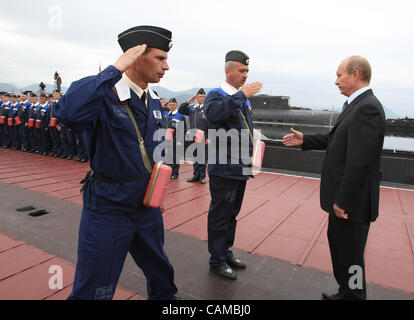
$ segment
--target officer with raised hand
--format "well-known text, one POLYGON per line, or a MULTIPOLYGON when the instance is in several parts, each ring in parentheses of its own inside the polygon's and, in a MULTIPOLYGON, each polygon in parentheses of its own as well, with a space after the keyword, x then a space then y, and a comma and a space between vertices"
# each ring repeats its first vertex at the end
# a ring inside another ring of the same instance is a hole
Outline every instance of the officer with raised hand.
POLYGON ((171 47, 171 32, 162 28, 151 26, 138 26, 122 32, 118 37, 118 41, 124 53, 116 62, 95 76, 91 76, 72 83, 65 96, 60 99, 54 112, 61 122, 79 132, 83 132, 92 170, 84 180, 83 207, 79 232, 78 257, 74 284, 69 299, 112 299, 128 251, 138 266, 142 269, 147 280, 148 299, 174 299, 177 289, 174 283, 174 274, 173 269, 163 249, 164 241, 164 232, 162 216, 160 208, 151 208, 143 206, 143 201, 150 176, 149 172, 154 164, 153 153, 159 142, 153 139, 154 133, 161 128, 162 115, 159 98, 148 87, 148 83, 158 83, 169 68, 167 62, 168 52, 171 47), (143 139, 138 139, 138 133, 143 139))
POLYGON ((189 116, 190 126, 191 130, 191 134, 196 138, 197 131, 200 130, 204 133, 204 140, 200 142, 205 146, 204 150, 205 150, 204 154, 198 154, 196 149, 194 153, 193 174, 193 177, 186 182, 199 182, 202 184, 206 184, 206 173, 207 163, 206 165, 207 146, 204 142, 207 140, 208 126, 208 122, 206 117, 204 113, 204 103, 206 96, 204 89, 198 89, 197 95, 193 97, 181 105, 178 111, 181 114, 189 116), (197 98, 197 104, 193 104, 197 98))
MULTIPOLYGON (((171 179, 173 180, 178 179, 179 174, 180 162, 179 156, 184 145, 185 120, 184 116, 178 112, 177 106, 178 106, 176 98, 171 98, 168 103, 169 111, 165 111, 163 115, 164 117, 164 127, 168 130, 173 130, 171 134, 171 140, 166 146, 166 153, 167 163, 172 169, 171 179)), ((166 136, 168 138, 168 132, 166 136)))
POLYGON ((211 200, 208 216, 208 248, 211 255, 209 263, 212 271, 221 277, 233 280, 237 280, 237 275, 233 268, 240 269, 246 268, 245 264, 233 255, 230 249, 234 242, 237 222, 236 218, 241 208, 247 180, 251 174, 250 158, 253 150, 253 128, 251 104, 248 99, 261 90, 262 86, 260 82, 245 85, 249 69, 249 57, 241 51, 235 50, 226 53, 225 64, 226 81, 218 88, 211 90, 205 100, 205 113, 208 121, 210 145, 209 150, 209 164, 208 169, 211 200), (219 134, 228 134, 224 138, 225 143, 220 139, 219 134), (216 132, 216 137, 211 137, 212 130, 216 132))

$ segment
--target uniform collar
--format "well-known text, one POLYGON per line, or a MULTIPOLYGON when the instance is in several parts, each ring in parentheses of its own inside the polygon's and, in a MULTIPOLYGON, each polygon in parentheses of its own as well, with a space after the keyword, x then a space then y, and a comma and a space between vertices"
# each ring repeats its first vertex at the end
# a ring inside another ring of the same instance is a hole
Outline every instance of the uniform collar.
POLYGON ((169 112, 171 115, 175 115, 178 111, 178 108, 173 111, 174 112, 169 111, 169 112))
POLYGON ((239 90, 234 87, 225 81, 221 86, 221 90, 222 88, 224 92, 225 91, 228 95, 233 95, 239 91, 239 90))
POLYGON ((49 103, 46 102, 46 103, 40 106, 43 108, 49 103))
MULTIPOLYGON (((125 101, 129 99, 131 99, 131 95, 130 90, 132 90, 137 94, 140 99, 142 95, 142 93, 145 91, 136 85, 127 77, 125 73, 124 73, 122 78, 121 79, 115 86, 120 101, 125 101), (131 84, 134 86, 140 90, 135 91, 133 87, 129 85, 131 84)), ((158 99, 159 101, 159 97, 149 88, 145 89, 145 90, 154 100, 158 99)))
POLYGON ((140 88, 139 86, 132 82, 126 74, 127 73, 123 73, 122 78, 125 82, 129 88, 135 92, 140 99, 144 92, 148 95, 148 88, 144 89, 140 88))

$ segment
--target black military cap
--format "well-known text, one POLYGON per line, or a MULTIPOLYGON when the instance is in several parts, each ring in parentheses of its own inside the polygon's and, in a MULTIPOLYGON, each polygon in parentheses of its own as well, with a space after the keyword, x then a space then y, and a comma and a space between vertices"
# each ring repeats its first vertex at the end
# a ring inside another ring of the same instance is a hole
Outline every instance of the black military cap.
POLYGON ((47 95, 45 93, 41 93, 40 96, 41 97, 47 98, 47 95))
POLYGON ((177 103, 177 102, 176 98, 172 98, 168 101, 172 103, 177 103))
POLYGON ((29 97, 36 97, 38 96, 34 93, 32 91, 29 95, 31 96, 29 97))
POLYGON ((124 52, 133 47, 138 45, 145 44, 149 47, 157 48, 167 52, 171 49, 172 45, 172 33, 168 30, 159 27, 151 26, 138 26, 129 29, 125 31, 118 35, 118 41, 121 47, 124 52))
POLYGON ((243 64, 248 66, 250 61, 249 62, 249 57, 244 53, 242 51, 234 50, 227 53, 225 58, 225 62, 233 61, 242 63, 243 64))
POLYGON ((199 94, 206 94, 203 88, 199 89, 200 90, 196 93, 199 94))

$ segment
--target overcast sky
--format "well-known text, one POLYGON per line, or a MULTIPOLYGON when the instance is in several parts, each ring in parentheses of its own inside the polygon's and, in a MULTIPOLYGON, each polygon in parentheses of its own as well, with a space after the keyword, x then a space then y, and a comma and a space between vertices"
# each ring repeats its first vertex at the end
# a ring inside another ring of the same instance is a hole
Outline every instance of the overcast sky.
POLYGON ((356 54, 366 57, 372 65, 373 77, 371 84, 375 93, 384 105, 400 115, 414 117, 414 31, 414 4, 407 0, 349 0, 345 1, 329 0, 238 1, 228 0, 191 1, 187 0, 132 1, 127 0, 107 1, 84 0, 60 1, 3 0, 0 15, 0 82, 7 82, 21 87, 40 82, 53 83, 53 75, 56 70, 61 74, 64 86, 68 86, 73 81, 88 75, 97 74, 100 62, 103 68, 115 62, 122 52, 117 42, 117 35, 130 27, 140 25, 152 25, 161 26, 172 31, 174 46, 170 52, 168 60, 170 69, 159 85, 174 91, 181 91, 196 87, 217 87, 224 79, 224 57, 227 51, 234 49, 242 50, 250 56, 249 82, 260 81, 264 84, 262 93, 290 96, 292 105, 307 107, 322 107, 340 109, 345 99, 334 84, 337 67, 343 58, 356 54))

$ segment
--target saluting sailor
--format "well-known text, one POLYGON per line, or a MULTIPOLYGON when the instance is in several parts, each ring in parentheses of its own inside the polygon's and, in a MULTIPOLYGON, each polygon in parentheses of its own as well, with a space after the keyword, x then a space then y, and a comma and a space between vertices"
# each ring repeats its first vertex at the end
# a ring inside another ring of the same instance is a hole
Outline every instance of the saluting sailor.
POLYGON ((208 248, 211 255, 209 263, 212 270, 218 275, 227 279, 236 280, 237 275, 233 268, 242 269, 246 268, 245 264, 235 257, 230 249, 233 246, 237 223, 236 218, 241 208, 247 181, 251 172, 250 160, 242 158, 246 153, 250 158, 253 148, 253 125, 251 111, 251 105, 248 99, 261 90, 262 84, 258 82, 250 84, 245 84, 249 70, 249 58, 244 52, 234 50, 227 53, 225 60, 225 67, 226 81, 218 88, 211 90, 206 98, 204 107, 209 129, 228 133, 227 144, 220 143, 218 136, 211 142, 214 147, 209 148, 209 164, 208 169, 211 200, 208 216, 208 248), (238 142, 237 149, 238 159, 233 159, 234 147, 230 140, 233 132, 237 133, 238 142), (224 152, 226 161, 222 164, 220 160, 220 152, 224 152), (250 150, 243 150, 247 144, 250 150), (247 137, 248 141, 242 141, 247 137))
POLYGON ((60 99, 54 112, 61 122, 79 132, 83 132, 93 173, 85 179, 82 214, 79 233, 78 256, 74 285, 69 299, 112 299, 128 251, 137 264, 143 271, 147 280, 148 299, 174 299, 177 289, 174 283, 174 274, 173 269, 164 251, 164 226, 160 208, 149 208, 142 204, 149 179, 148 166, 154 166, 153 151, 159 143, 153 139, 154 133, 160 129, 162 118, 159 98, 148 87, 148 83, 158 83, 169 68, 167 61, 168 52, 171 47, 171 32, 162 28, 151 26, 138 26, 122 32, 118 37, 118 41, 124 53, 116 62, 95 76, 91 76, 72 83, 65 96, 60 99), (150 164, 143 159, 141 141, 143 142, 150 164), (134 118, 143 141, 139 140, 132 119, 134 118))
POLYGON ((166 162, 172 169, 171 179, 173 180, 177 179, 179 175, 180 161, 179 155, 184 152, 181 152, 184 146, 185 120, 184 116, 178 112, 177 106, 178 106, 176 98, 171 98, 168 103, 169 111, 165 111, 163 115, 164 117, 164 128, 169 129, 173 129, 172 138, 171 142, 166 144, 166 162))
POLYGON ((190 126, 193 136, 196 136, 197 130, 200 130, 204 132, 204 139, 201 143, 205 146, 204 150, 204 154, 198 154, 196 149, 194 153, 195 157, 193 167, 193 177, 186 182, 199 182, 202 184, 206 184, 206 170, 207 166, 206 162, 207 154, 207 146, 204 142, 207 140, 208 126, 208 122, 206 117, 204 113, 204 102, 206 97, 206 93, 202 87, 197 93, 197 95, 193 97, 181 105, 178 112, 189 117, 190 126), (197 98, 198 104, 193 104, 197 98))

